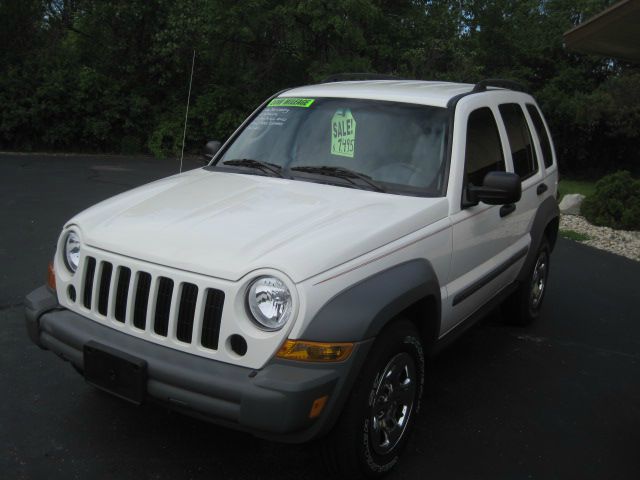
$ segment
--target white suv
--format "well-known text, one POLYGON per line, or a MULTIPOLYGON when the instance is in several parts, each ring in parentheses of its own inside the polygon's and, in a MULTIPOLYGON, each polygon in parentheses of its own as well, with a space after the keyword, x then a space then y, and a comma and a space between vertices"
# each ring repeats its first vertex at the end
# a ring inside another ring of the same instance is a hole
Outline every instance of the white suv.
POLYGON ((534 99, 509 81, 485 81, 476 85, 419 81, 332 81, 283 91, 263 103, 224 144, 209 142, 212 160, 206 167, 163 179, 109 199, 75 216, 63 227, 48 284, 28 295, 26 303, 27 327, 33 342, 71 362, 91 384, 137 404, 153 399, 181 411, 266 438, 301 443, 318 437, 329 469, 342 475, 382 475, 394 466, 416 421, 424 388, 425 360, 504 299, 513 323, 525 324, 538 317, 549 274, 549 257, 558 232, 557 165, 547 126, 534 99))

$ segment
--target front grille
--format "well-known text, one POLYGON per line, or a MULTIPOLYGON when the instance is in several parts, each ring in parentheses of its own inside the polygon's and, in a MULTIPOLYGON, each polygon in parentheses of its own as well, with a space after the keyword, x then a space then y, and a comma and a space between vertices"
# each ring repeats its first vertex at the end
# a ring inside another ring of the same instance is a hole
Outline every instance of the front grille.
POLYGON ((155 312, 154 330, 156 334, 163 336, 167 336, 168 330, 168 326, 173 290, 173 282, 171 279, 164 277, 160 277, 158 284, 158 286, 156 298, 157 298, 155 312))
POLYGON ((192 337, 192 332, 194 320, 194 316, 197 303, 198 289, 196 285, 189 283, 183 283, 177 322, 177 339, 186 343, 191 343, 192 337))
POLYGON ((111 277, 112 271, 112 264, 108 262, 102 262, 102 270, 100 280, 100 284, 98 300, 98 312, 102 315, 107 315, 108 301, 110 286, 111 277))
POLYGON ((116 292, 114 316, 117 321, 124 323, 126 318, 126 311, 128 294, 131 275, 131 270, 126 267, 120 267, 118 281, 116 288, 116 292))
POLYGON ((222 310, 224 302, 224 293, 218 290, 208 289, 206 298, 205 309, 203 318, 202 337, 202 345, 207 348, 216 349, 218 348, 218 340, 220 329, 220 321, 222 314, 222 310))
POLYGON ((89 257, 86 262, 85 273, 83 296, 83 301, 84 307, 90 309, 92 300, 93 285, 96 263, 94 258, 89 257))
POLYGON ((135 296, 133 325, 140 329, 145 329, 149 295, 150 291, 151 278, 150 274, 143 272, 139 272, 137 286, 135 296))
POLYGON ((98 260, 92 257, 86 257, 84 267, 83 288, 82 295, 84 307, 101 316, 122 323, 127 326, 186 343, 204 347, 211 350, 217 350, 225 294, 220 290, 211 288, 200 288, 195 284, 164 276, 152 276, 149 272, 133 270, 124 266, 117 266, 110 262, 98 260))

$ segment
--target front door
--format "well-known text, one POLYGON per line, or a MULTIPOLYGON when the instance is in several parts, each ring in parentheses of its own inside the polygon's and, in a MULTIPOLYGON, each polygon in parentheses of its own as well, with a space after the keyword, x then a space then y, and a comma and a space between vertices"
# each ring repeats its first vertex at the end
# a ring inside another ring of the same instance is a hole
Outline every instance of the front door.
POLYGON ((459 168, 452 178, 459 190, 460 205, 458 209, 453 209, 451 217, 453 228, 453 246, 450 282, 447 286, 447 297, 441 334, 445 333, 470 315, 510 282, 513 275, 511 266, 524 257, 519 249, 513 215, 517 206, 488 205, 483 203, 472 205, 466 204, 466 190, 468 185, 481 185, 486 174, 491 171, 512 171, 510 162, 505 162, 505 135, 500 130, 496 119, 499 114, 497 105, 489 105, 479 97, 468 101, 462 111, 456 125, 464 151, 457 152, 459 161, 455 163, 459 168))

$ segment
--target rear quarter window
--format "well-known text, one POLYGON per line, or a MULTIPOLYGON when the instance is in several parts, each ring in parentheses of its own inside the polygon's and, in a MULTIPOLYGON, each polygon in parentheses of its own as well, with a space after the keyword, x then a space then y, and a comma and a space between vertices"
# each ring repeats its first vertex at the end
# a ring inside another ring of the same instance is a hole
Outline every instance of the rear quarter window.
POLYGON ((538 170, 538 164, 530 130, 525 117, 524 112, 519 104, 510 103, 500 105, 499 110, 503 119, 508 138, 509 144, 511 149, 514 171, 524 180, 535 174, 538 170))
POLYGON ((553 163, 553 154, 550 140, 548 132, 545 126, 538 108, 532 104, 527 104, 526 106, 533 123, 534 127, 539 138, 545 167, 550 167, 553 163))

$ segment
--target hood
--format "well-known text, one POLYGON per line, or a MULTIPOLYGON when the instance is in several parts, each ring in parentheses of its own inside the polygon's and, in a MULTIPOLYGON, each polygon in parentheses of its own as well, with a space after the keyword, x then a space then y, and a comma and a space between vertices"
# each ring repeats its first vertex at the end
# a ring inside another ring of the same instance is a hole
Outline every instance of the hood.
POLYGON ((273 268, 286 274, 295 282, 299 282, 364 254, 447 216, 447 201, 443 198, 407 197, 302 181, 198 169, 151 183, 102 202, 77 215, 68 223, 77 225, 86 244, 116 253, 175 268, 233 281, 256 269, 273 268))

